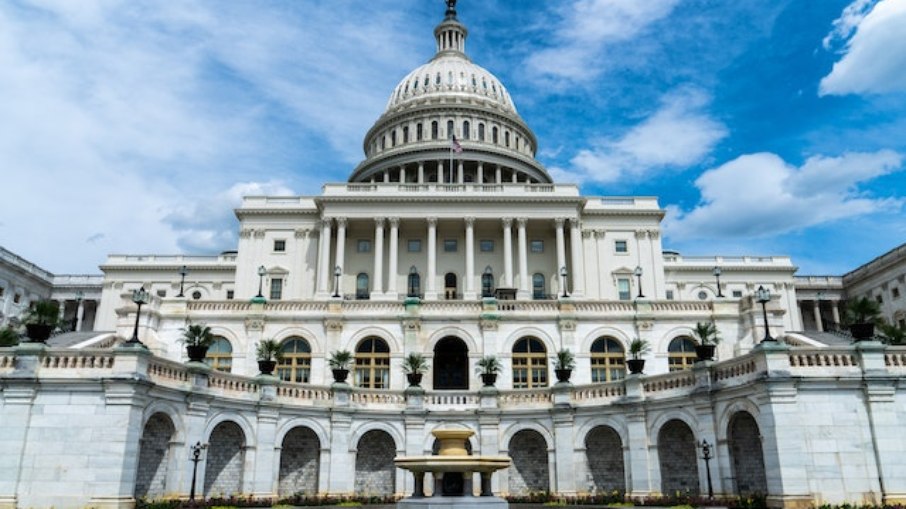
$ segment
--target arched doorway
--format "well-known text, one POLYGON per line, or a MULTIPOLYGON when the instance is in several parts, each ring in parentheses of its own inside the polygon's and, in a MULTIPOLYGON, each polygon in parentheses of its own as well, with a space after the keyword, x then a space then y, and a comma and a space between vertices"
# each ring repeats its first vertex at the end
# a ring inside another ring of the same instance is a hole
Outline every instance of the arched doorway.
POLYGON ((283 439, 280 457, 279 480, 279 495, 287 496, 299 493, 309 496, 317 495, 318 489, 319 458, 320 454, 320 443, 315 433, 307 427, 301 426, 292 429, 283 439))
POLYGON ((667 422, 659 431, 657 444, 661 477, 661 491, 665 494, 683 493, 698 494, 700 490, 695 438, 691 429, 684 422, 676 419, 667 422))
POLYGON ((469 388, 468 360, 468 348, 461 339, 452 336, 441 339, 436 345, 434 349, 433 384, 433 390, 465 390, 469 388))
POLYGON ((175 433, 175 428, 171 419, 165 413, 154 413, 145 425, 140 442, 140 447, 135 487, 135 498, 158 498, 167 493, 166 479, 170 454, 170 444, 175 433))
POLYGON ((356 495, 391 495, 395 493, 395 467, 393 460, 396 455, 396 449, 394 440, 387 432, 379 430, 372 430, 364 434, 358 441, 355 468, 354 491, 356 495))
POLYGON ((758 425, 753 416, 747 412, 741 411, 733 415, 729 423, 727 435, 737 493, 741 495, 766 494, 767 490, 762 444, 758 425))
POLYGON ((534 492, 545 492, 550 490, 547 443, 544 438, 539 432, 532 430, 523 430, 516 433, 509 442, 509 454, 512 459, 512 463, 509 469, 509 492, 513 495, 526 494, 534 492))
POLYGON ((585 443, 588 468, 595 492, 609 492, 616 490, 621 492, 625 490, 625 479, 622 441, 618 433, 612 428, 608 426, 596 426, 586 437, 585 443))
POLYGON ((235 422, 225 421, 216 426, 209 437, 204 482, 204 493, 206 497, 211 495, 224 496, 231 496, 241 492, 243 475, 245 444, 244 432, 235 422))

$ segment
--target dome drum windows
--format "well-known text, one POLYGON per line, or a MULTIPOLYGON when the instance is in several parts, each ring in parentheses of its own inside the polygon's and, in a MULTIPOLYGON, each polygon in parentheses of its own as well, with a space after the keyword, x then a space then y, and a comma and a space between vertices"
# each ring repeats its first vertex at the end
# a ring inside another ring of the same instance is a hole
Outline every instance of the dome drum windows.
POLYGON ((478 140, 483 142, 484 140, 485 142, 485 124, 479 122, 478 127, 478 140))
POLYGON ((469 121, 465 121, 463 122, 462 131, 462 139, 466 140, 470 140, 470 136, 471 126, 469 121))

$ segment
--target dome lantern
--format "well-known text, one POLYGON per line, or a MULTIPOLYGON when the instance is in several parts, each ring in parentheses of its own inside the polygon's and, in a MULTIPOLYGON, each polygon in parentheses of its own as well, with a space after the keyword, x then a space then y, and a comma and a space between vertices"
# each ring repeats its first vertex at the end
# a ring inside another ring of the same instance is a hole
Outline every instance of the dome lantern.
POLYGON ((458 21, 455 8, 456 0, 448 0, 445 19, 436 27, 434 32, 437 43, 437 54, 435 58, 445 54, 455 53, 465 57, 465 42, 468 32, 465 26, 458 21))

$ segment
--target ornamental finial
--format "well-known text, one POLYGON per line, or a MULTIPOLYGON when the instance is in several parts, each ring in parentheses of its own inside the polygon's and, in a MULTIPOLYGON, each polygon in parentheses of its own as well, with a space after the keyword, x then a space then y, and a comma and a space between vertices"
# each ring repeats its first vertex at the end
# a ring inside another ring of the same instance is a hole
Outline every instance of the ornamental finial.
POLYGON ((457 0, 446 0, 447 8, 446 17, 451 18, 456 18, 456 11, 455 7, 456 7, 457 0))

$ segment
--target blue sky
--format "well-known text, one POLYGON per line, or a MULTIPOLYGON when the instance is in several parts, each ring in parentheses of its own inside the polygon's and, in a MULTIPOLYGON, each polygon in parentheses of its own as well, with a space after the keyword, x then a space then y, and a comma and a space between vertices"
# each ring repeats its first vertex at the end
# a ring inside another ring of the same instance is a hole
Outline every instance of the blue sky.
MULTIPOLYGON (((791 255, 803 274, 840 274, 904 242, 906 171, 906 0, 645 0, 459 0, 459 18, 470 30, 467 53, 506 83, 520 112, 539 138, 539 158, 559 182, 577 182, 585 195, 656 195, 669 214, 664 223, 664 247, 690 255, 791 255)), ((213 253, 236 246, 236 223, 232 210, 244 194, 318 194, 324 181, 344 181, 362 156, 362 136, 382 112, 395 83, 433 55, 433 27, 443 18, 442 0, 380 0, 216 1, 8 0, 0 7, 0 244, 56 273, 93 273, 109 253, 213 253)))

